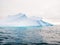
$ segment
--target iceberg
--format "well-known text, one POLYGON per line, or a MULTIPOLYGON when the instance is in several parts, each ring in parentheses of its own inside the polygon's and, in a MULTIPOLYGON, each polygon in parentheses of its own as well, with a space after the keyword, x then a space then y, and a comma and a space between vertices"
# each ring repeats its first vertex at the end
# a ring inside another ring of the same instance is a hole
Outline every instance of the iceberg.
POLYGON ((26 26, 41 26, 39 27, 44 26, 51 26, 53 25, 49 23, 44 21, 39 17, 34 17, 30 18, 25 15, 26 14, 19 13, 19 14, 11 16, 9 16, 5 19, 4 20, 0 20, 0 26, 17 26, 21 27, 26 26))
MULTIPOLYGON (((53 25, 47 22, 43 21, 41 17, 28 17, 24 14, 20 13, 19 14, 6 17, 5 19, 1 19, 0 22, 0 27, 1 37, 4 37, 2 39, 4 40, 0 42, 5 43, 9 43, 13 42, 18 43, 43 43, 45 41, 46 43, 45 38, 47 35, 44 37, 45 32, 44 33, 45 28, 43 31, 42 27, 46 26, 51 26, 53 25), (5 39, 6 36, 7 39, 5 39), (43 32, 44 34, 42 34, 43 32)), ((46 28, 50 29, 48 27, 46 28)), ((48 34, 48 33, 47 32, 47 34, 48 34)), ((49 37, 48 38, 49 40, 49 37)), ((1 38, 0 37, 0 39, 1 39, 1 38)))

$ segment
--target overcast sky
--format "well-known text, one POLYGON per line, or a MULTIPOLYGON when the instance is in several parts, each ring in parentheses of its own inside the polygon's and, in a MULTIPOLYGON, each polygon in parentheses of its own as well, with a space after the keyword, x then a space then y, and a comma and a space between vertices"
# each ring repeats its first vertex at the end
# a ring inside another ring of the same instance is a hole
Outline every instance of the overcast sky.
POLYGON ((42 17, 47 21, 57 24, 60 24, 60 0, 0 0, 0 19, 3 17, 10 15, 14 15, 20 13, 24 13, 28 16, 38 16, 42 17))

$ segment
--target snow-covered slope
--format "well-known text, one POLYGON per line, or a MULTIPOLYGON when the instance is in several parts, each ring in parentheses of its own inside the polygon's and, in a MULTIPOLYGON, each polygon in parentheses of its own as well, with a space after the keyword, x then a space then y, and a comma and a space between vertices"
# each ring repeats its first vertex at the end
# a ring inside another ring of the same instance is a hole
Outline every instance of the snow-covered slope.
POLYGON ((40 17, 32 17, 31 19, 35 21, 41 26, 53 26, 53 25, 47 22, 43 21, 44 20, 40 17))
POLYGON ((19 14, 11 16, 9 16, 6 18, 2 20, 0 20, 0 26, 51 26, 53 25, 46 22, 44 22, 41 18, 37 17, 34 17, 30 18, 25 15, 26 14, 19 13, 19 14))

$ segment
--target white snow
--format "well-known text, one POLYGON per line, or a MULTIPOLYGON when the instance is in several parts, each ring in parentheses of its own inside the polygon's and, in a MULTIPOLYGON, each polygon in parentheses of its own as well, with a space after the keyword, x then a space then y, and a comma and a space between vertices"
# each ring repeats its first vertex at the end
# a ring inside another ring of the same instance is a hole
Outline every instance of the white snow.
POLYGON ((47 23, 48 22, 41 21, 43 20, 39 17, 30 17, 30 18, 25 15, 26 14, 19 13, 19 14, 11 16, 8 16, 7 18, 0 20, 0 26, 50 26, 52 25, 47 23), (49 25, 47 25, 47 24, 48 24, 49 25))

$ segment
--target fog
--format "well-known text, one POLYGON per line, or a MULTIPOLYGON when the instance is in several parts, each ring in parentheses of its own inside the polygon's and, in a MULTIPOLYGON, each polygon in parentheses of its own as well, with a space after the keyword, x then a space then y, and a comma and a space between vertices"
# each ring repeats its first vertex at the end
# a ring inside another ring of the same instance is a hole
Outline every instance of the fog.
POLYGON ((60 24, 60 19, 59 21, 60 17, 60 0, 0 0, 0 20, 3 16, 3 18, 9 15, 14 15, 18 13, 24 13, 29 17, 30 16, 34 16, 43 17, 44 19, 45 20, 52 23, 56 24, 60 24))

